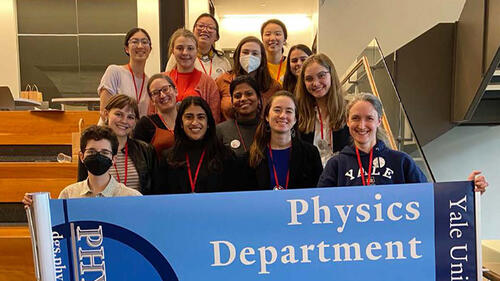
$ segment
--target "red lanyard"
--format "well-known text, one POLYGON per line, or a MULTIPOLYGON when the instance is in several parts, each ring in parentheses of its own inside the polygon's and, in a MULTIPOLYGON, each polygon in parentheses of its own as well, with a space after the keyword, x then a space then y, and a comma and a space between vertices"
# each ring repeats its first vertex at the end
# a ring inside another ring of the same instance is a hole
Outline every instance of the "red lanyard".
MULTIPOLYGON (((125 171, 124 176, 124 180, 123 184, 126 185, 127 181, 128 171, 128 141, 125 146, 125 156, 124 167, 125 171)), ((119 173, 117 168, 116 163, 113 163, 116 173, 118 183, 119 182, 121 182, 120 179, 119 173)))
POLYGON ((368 171, 368 178, 365 182, 364 171, 361 160, 359 151, 357 147, 355 145, 355 149, 356 151, 358 164, 360 168, 360 170, 362 181, 363 186, 370 185, 371 172, 373 161, 373 146, 370 150, 369 166, 368 171))
POLYGON ((192 177, 192 173, 190 167, 190 163, 188 154, 186 152, 186 161, 188 172, 191 188, 191 189, 194 194, 195 190, 195 186, 199 172, 199 171, 205 155, 205 151, 204 149, 199 160, 196 170, 194 180, 192 177))
POLYGON ((247 148, 245 144, 244 140, 242 136, 238 125, 236 119, 233 121, 235 121, 235 125, 237 129, 241 142, 243 145, 245 152, 247 152, 247 148))
POLYGON ((280 61, 280 65, 279 66, 276 80, 279 81, 280 81, 280 76, 283 60, 284 62, 283 58, 283 56, 280 61))
POLYGON ((210 76, 211 76, 212 70, 212 59, 210 59, 210 73, 207 73, 207 72, 201 59, 199 57, 198 59, 205 73, 206 74, 210 76))
POLYGON ((323 127, 323 123, 322 116, 320 110, 320 109, 321 108, 317 107, 319 117, 321 132, 321 139, 324 139, 323 127))
POLYGON ((158 114, 159 117, 162 122, 168 131, 173 132, 173 130, 169 129, 166 122, 162 116, 161 114, 158 114))
POLYGON ((131 73, 133 82, 136 95, 136 99, 138 104, 140 100, 142 95, 144 83, 145 83, 145 73, 143 73, 141 89, 139 95, 138 92, 137 86, 136 84, 135 77, 131 68, 130 63, 127 65, 130 72, 131 73))
MULTIPOLYGON (((269 146, 269 153, 273 167, 274 176, 275 180, 275 189, 283 189, 283 187, 279 185, 276 169, 272 154, 272 149, 270 143, 269 146)), ((285 189, 289 188, 288 187, 290 170, 289 165, 288 166, 288 167, 286 179, 286 184, 284 188, 285 189)), ((290 155, 291 153, 291 147, 290 149, 290 155)), ((290 159, 289 162, 290 164, 290 159)))

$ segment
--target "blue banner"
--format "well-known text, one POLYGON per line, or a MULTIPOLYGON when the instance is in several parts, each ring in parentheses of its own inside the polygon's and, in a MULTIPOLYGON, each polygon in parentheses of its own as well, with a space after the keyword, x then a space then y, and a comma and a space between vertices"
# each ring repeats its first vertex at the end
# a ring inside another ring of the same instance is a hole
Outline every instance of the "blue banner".
POLYGON ((471 181, 439 184, 432 183, 362 187, 320 188, 294 190, 150 196, 136 197, 51 200, 50 204, 57 280, 264 280, 477 280, 475 217, 473 187, 471 181))

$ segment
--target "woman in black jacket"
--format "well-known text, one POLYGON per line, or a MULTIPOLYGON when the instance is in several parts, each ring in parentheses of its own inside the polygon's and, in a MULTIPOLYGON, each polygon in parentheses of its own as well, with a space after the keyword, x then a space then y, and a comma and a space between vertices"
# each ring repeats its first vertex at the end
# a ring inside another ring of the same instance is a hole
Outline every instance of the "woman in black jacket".
MULTIPOLYGON (((105 108, 104 113, 105 118, 104 123, 117 135, 119 143, 117 159, 110 170, 110 174, 118 181, 124 184, 128 187, 138 190, 143 194, 151 194, 153 186, 153 179, 156 172, 158 164, 156 154, 154 149, 151 145, 139 140, 131 138, 130 135, 134 128, 139 117, 138 108, 136 100, 126 95, 120 94, 112 97, 105 108)), ((86 180, 87 175, 87 170, 83 164, 79 161, 78 177, 78 181, 86 180)))
POLYGON ((316 187, 317 182, 322 170, 321 160, 317 149, 313 145, 300 140, 297 127, 298 113, 293 95, 286 91, 279 91, 273 95, 264 110, 264 115, 259 124, 255 136, 254 141, 251 146, 249 156, 249 163, 255 172, 256 186, 260 189, 273 189, 278 190, 292 188, 303 188, 316 187))
POLYGON ((214 118, 207 102, 200 97, 191 96, 185 98, 179 107, 176 119, 174 133, 176 137, 174 146, 164 153, 165 158, 161 165, 165 175, 163 182, 155 192, 159 194, 166 193, 186 193, 217 192, 237 190, 248 182, 241 174, 246 172, 231 150, 225 146, 216 136, 216 127, 214 118))

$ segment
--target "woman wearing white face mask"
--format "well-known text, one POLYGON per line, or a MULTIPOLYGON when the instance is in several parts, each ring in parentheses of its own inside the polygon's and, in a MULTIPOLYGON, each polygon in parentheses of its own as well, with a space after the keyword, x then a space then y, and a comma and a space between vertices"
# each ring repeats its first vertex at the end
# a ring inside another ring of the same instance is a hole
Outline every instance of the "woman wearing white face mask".
POLYGON ((259 86, 259 89, 262 94, 263 106, 266 106, 268 98, 277 91, 281 89, 281 85, 275 80, 271 76, 267 67, 267 59, 264 47, 261 41, 257 38, 253 36, 248 36, 241 40, 236 49, 233 58, 234 62, 232 71, 224 74, 217 78, 216 83, 218 87, 221 98, 221 110, 222 114, 225 119, 233 119, 233 115, 230 92, 230 82, 237 76, 247 74, 254 78, 259 86))

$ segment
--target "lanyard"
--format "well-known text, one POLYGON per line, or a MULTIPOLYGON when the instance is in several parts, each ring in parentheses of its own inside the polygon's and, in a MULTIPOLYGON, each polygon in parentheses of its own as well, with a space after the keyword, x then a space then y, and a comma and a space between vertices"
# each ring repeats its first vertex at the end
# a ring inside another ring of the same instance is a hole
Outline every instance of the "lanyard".
POLYGON ((280 61, 280 64, 278 70, 276 81, 280 81, 280 76, 283 60, 284 62, 283 58, 283 56, 280 61))
POLYGON ((245 152, 247 152, 247 148, 245 144, 244 140, 242 136, 238 125, 236 119, 233 121, 235 121, 235 125, 237 129, 239 137, 241 141, 241 142, 243 145, 245 152))
MULTIPOLYGON (((125 146, 125 156, 124 167, 125 171, 124 176, 124 180, 123 184, 126 185, 127 181, 128 171, 128 141, 125 146)), ((113 163, 116 172, 117 180, 117 181, 121 183, 119 173, 117 168, 116 163, 113 163)))
POLYGON ((168 131, 172 132, 173 134, 173 130, 169 129, 166 122, 162 116, 161 114, 158 114, 159 117, 162 122, 168 131))
MULTIPOLYGON (((270 144, 269 145, 269 153, 273 167, 274 176, 275 180, 275 185, 274 189, 277 190, 287 189, 288 188, 290 169, 288 164, 288 167, 286 179, 286 184, 284 188, 280 185, 279 184, 276 169, 274 161, 272 154, 272 150, 270 144)), ((290 156, 291 154, 291 147, 290 149, 290 156)), ((290 163, 290 160, 289 161, 290 163)))
POLYGON ((191 189, 194 194, 195 190, 195 186, 199 172, 199 171, 205 155, 205 150, 203 150, 199 161, 197 165, 197 169, 196 170, 194 180, 192 177, 192 173, 190 167, 190 163, 188 154, 186 152, 186 161, 188 172, 191 188, 191 189))
POLYGON ((139 95, 138 92, 137 86, 136 84, 135 77, 131 68, 130 63, 127 65, 130 72, 131 73, 133 82, 136 95, 136 99, 139 104, 139 100, 140 101, 142 95, 144 83, 145 81, 145 73, 143 73, 141 89, 139 95))
POLYGON ((321 132, 321 139, 324 139, 323 127, 323 123, 322 116, 320 110, 320 109, 321 108, 317 107, 319 117, 321 132))
POLYGON ((199 57, 198 59, 199 61, 203 69, 203 70, 205 73, 206 74, 210 76, 211 76, 212 70, 212 59, 210 59, 210 71, 208 74, 201 59, 199 57))
POLYGON ((368 171, 368 180, 367 178, 365 182, 364 171, 362 164, 359 151, 357 147, 355 146, 356 153, 357 157, 358 164, 360 168, 360 170, 362 181, 363 186, 370 185, 371 172, 373 160, 373 146, 370 150, 369 166, 368 171))

